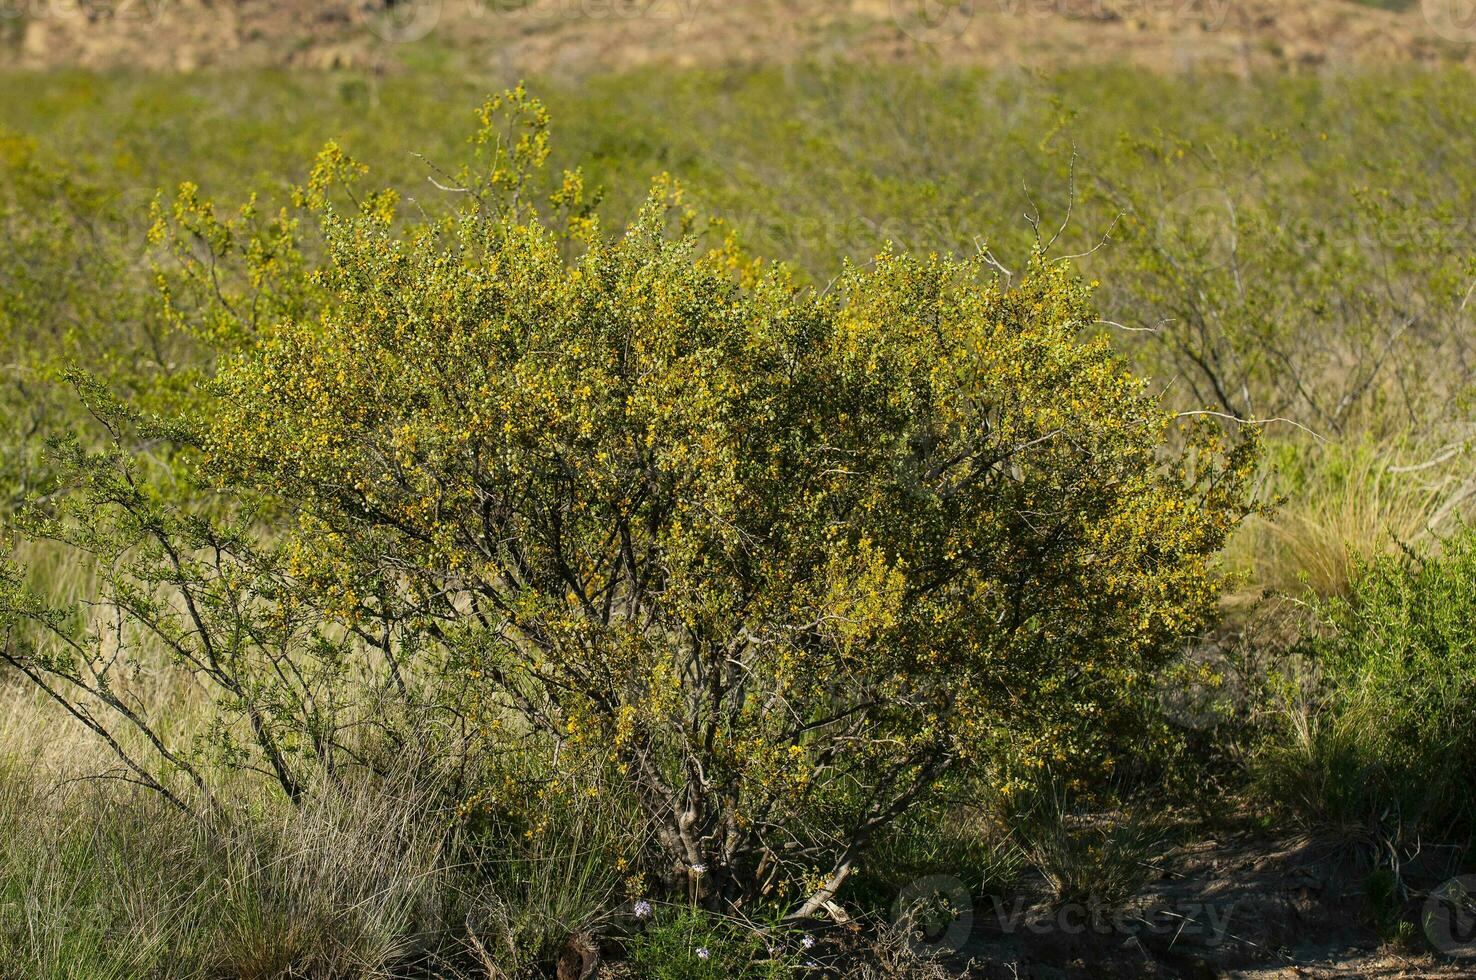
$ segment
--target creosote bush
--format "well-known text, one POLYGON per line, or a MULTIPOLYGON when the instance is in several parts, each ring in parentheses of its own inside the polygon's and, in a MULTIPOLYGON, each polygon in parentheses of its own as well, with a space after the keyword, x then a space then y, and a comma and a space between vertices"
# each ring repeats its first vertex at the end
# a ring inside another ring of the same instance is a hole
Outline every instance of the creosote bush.
POLYGON ((62 487, 32 518, 32 530, 103 558, 113 621, 76 622, 12 582, 2 609, 11 630, 4 655, 106 737, 104 718, 151 734, 129 771, 189 809, 211 792, 192 756, 156 737, 110 673, 147 633, 220 696, 221 724, 208 741, 222 758, 266 774, 296 800, 319 769, 377 768, 409 747, 442 763, 450 791, 494 809, 509 804, 494 763, 505 752, 544 752, 562 778, 629 797, 651 832, 631 871, 649 890, 720 909, 766 897, 808 914, 833 897, 876 835, 952 774, 973 767, 1005 782, 1045 765, 1111 767, 1132 723, 1134 691, 1211 614, 1218 589, 1213 559, 1244 511, 1254 440, 1224 446, 1214 425, 1176 421, 1091 326, 1091 291, 1065 263, 1037 254, 1019 277, 996 276, 982 259, 883 253, 818 290, 747 257, 737 244, 701 252, 678 186, 659 178, 638 218, 617 234, 604 230, 577 171, 537 210, 530 180, 547 153, 547 114, 519 90, 484 106, 475 164, 437 180, 455 191, 450 214, 400 218, 393 193, 361 194, 360 169, 330 145, 289 212, 263 222, 253 207, 224 222, 188 188, 163 224, 176 265, 162 274, 171 322, 218 353, 213 376, 182 419, 163 426, 126 411, 83 381, 84 396, 119 444, 100 453, 61 443, 62 487), (121 446, 141 434, 178 445, 177 478, 211 494, 213 510, 149 486, 121 446), (322 261, 303 260, 302 227, 322 236, 322 261))

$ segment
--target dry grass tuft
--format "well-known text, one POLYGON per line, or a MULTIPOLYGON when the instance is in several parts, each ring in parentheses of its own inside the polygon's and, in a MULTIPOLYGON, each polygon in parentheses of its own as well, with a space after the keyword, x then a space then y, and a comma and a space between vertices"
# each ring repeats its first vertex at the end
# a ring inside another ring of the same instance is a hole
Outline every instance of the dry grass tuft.
POLYGON ((1469 459, 1459 448, 1447 447, 1419 459, 1416 451, 1332 444, 1288 447, 1267 485, 1284 498, 1271 515, 1252 519, 1231 546, 1231 560, 1246 569, 1254 587, 1296 596, 1311 593, 1322 598, 1345 595, 1359 559, 1430 545, 1456 526, 1476 490, 1476 483, 1461 469, 1469 459))

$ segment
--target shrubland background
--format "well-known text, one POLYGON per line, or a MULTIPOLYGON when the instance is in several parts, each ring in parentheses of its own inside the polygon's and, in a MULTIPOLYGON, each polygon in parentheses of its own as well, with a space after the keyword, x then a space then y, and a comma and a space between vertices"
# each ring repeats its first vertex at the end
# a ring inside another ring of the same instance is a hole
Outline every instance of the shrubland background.
MULTIPOLYGON (((656 173, 676 179, 700 249, 737 248, 750 271, 787 263, 797 281, 825 290, 885 250, 981 256, 1003 282, 1029 282, 1035 249, 1068 260, 1095 311, 1080 333, 1105 337, 1168 409, 1260 445, 1247 515, 1213 563, 1218 609, 1108 715, 1132 750, 1073 755, 1110 723, 1086 709, 1056 735, 1065 749, 1027 779, 1004 763, 953 776, 887 829, 837 898, 855 914, 885 917, 911 880, 956 874, 977 897, 1044 880, 1052 901, 1110 905, 1128 900, 1174 823, 1237 814, 1276 834, 1305 833, 1344 844, 1370 885, 1369 922, 1391 941, 1421 947, 1418 913, 1432 885, 1470 867, 1473 551, 1464 523, 1475 486, 1468 450, 1476 287, 1476 89, 1466 68, 1405 61, 1315 72, 1159 73, 1133 68, 976 69, 954 59, 877 64, 803 59, 780 65, 641 67, 613 74, 528 79, 552 115, 551 160, 530 178, 542 196, 578 166, 609 230, 635 219, 656 173)), ((0 676, 6 703, 0 774, 0 966, 23 976, 380 976, 422 970, 509 977, 549 970, 610 936, 641 976, 788 975, 823 953, 831 970, 884 969, 880 946, 856 966, 838 942, 811 953, 779 901, 744 905, 744 921, 702 897, 659 904, 653 926, 631 904, 661 890, 637 872, 649 841, 622 791, 566 780, 538 753, 496 760, 496 808, 408 754, 369 778, 305 777, 299 802, 232 754, 210 751, 230 706, 159 652, 135 656, 126 699, 190 757, 224 807, 201 820, 138 786, 103 744, 12 670, 0 676)), ((109 421, 162 499, 181 486, 168 427, 135 429, 102 390, 161 420, 196 409, 214 354, 165 312, 160 287, 208 306, 217 271, 194 201, 215 201, 222 217, 254 194, 262 223, 292 202, 326 139, 369 168, 368 186, 399 191, 398 230, 446 212, 482 98, 509 80, 426 45, 395 71, 218 70, 182 76, 60 70, 0 77, 0 340, 5 356, 2 494, 6 519, 55 503, 77 460, 46 440, 79 431, 83 447, 107 444, 109 421)), ((45 533, 13 542, 16 596, 41 594, 85 621, 110 571, 134 552, 62 545, 45 533)), ((310 267, 326 247, 310 233, 300 247, 310 267)))

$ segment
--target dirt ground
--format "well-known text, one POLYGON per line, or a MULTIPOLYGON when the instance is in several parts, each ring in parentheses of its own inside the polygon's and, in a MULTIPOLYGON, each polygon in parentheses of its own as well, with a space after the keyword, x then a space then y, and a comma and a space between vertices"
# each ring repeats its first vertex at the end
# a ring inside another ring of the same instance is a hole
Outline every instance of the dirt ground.
POLYGON ((468 69, 573 78, 650 64, 685 66, 837 58, 1047 68, 1064 64, 1130 63, 1161 71, 1249 71, 1274 65, 1299 70, 1390 60, 1476 62, 1476 12, 1470 0, 856 0, 0 0, 0 65, 27 68, 128 66, 172 70, 266 65, 394 71, 429 49, 459 59, 468 69))
MULTIPOLYGON (((1476 959, 1432 953, 1430 942, 1416 929, 1395 942, 1381 936, 1369 895, 1370 869, 1359 857, 1367 851, 1346 843, 1308 838, 1272 839, 1250 829, 1205 836, 1171 850, 1155 863, 1157 878, 1124 910, 1105 916, 1020 911, 1031 899, 1014 899, 975 909, 973 934, 958 956, 976 961, 970 975, 989 980, 1063 980, 1070 978, 1155 978, 1277 980, 1320 978, 1476 977, 1476 959)), ((1411 883, 1434 889, 1449 871, 1433 853, 1421 866, 1406 868, 1411 883)), ((1406 918, 1418 919, 1426 905, 1418 892, 1402 903, 1406 918)))

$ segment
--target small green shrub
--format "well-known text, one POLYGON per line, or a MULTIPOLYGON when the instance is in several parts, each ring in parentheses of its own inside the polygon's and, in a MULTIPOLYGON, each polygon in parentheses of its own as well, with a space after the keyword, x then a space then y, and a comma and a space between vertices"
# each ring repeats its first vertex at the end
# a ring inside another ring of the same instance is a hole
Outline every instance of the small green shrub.
POLYGON ((1381 843, 1414 844, 1420 837, 1469 841, 1473 830, 1472 772, 1476 772, 1476 751, 1469 733, 1476 730, 1476 552, 1476 535, 1465 529, 1444 542, 1439 550, 1377 557, 1358 566, 1347 596, 1320 603, 1324 632, 1306 640, 1302 652, 1316 672, 1309 691, 1286 716, 1292 721, 1261 757, 1259 773, 1271 798, 1293 801, 1309 819, 1368 834, 1381 843))
POLYGON ((631 943, 629 955, 640 976, 646 980, 782 980, 794 975, 795 951, 777 948, 775 940, 755 930, 752 926, 694 908, 656 909, 651 923, 631 943))

